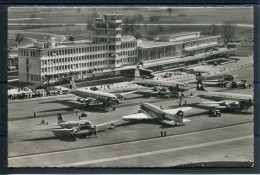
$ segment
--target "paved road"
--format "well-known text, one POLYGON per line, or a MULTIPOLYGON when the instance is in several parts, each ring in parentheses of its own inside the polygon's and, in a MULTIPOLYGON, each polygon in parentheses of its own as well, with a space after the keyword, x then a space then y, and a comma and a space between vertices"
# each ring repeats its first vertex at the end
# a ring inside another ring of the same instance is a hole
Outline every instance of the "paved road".
POLYGON ((239 125, 188 133, 184 134, 141 140, 95 147, 75 149, 64 151, 58 151, 46 153, 15 157, 9 158, 9 167, 22 166, 47 166, 56 167, 81 166, 114 167, 125 167, 129 166, 138 167, 144 167, 157 166, 161 167, 170 166, 174 166, 184 162, 189 163, 193 162, 198 162, 203 160, 208 161, 225 161, 229 160, 238 161, 253 161, 252 153, 253 149, 252 123, 248 123, 239 125), (235 146, 239 143, 239 147, 235 146))
MULTIPOLYGON (((202 24, 182 23, 176 23, 172 24, 168 23, 169 24, 163 24, 160 23, 156 24, 133 24, 136 25, 145 26, 143 25, 152 26, 159 26, 157 25, 166 26, 209 26, 213 24, 200 23, 202 24)), ((53 26, 65 26, 69 24, 65 23, 19 23, 9 22, 8 25, 21 25, 19 26, 28 25, 32 25, 30 26, 36 25, 53 26)), ((253 28, 253 24, 236 24, 237 27, 246 27, 253 28)), ((73 23, 73 25, 80 26, 86 26, 86 23, 73 23)), ((213 25, 217 25, 220 26, 224 24, 215 24, 213 25)), ((123 23, 122 25, 124 25, 123 23)), ((71 26, 71 23, 70 24, 71 26)))

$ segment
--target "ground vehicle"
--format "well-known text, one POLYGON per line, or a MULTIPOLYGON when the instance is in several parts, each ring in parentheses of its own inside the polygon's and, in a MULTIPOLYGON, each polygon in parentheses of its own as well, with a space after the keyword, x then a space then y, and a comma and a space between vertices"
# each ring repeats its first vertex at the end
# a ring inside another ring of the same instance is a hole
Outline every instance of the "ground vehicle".
POLYGON ((59 90, 58 93, 60 95, 64 94, 68 94, 69 92, 69 90, 59 90))
POLYGON ((92 87, 89 89, 95 91, 99 90, 97 87, 92 87))
POLYGON ((211 114, 216 117, 221 117, 221 113, 220 110, 213 108, 209 110, 210 114, 211 114))
POLYGON ((167 73, 169 72, 165 73, 165 74, 161 76, 164 78, 168 78, 172 76, 172 73, 167 73))
POLYGON ((246 84, 247 80, 243 79, 242 78, 240 82, 232 82, 231 85, 232 88, 244 88, 244 89, 248 87, 248 86, 247 82, 246 84))

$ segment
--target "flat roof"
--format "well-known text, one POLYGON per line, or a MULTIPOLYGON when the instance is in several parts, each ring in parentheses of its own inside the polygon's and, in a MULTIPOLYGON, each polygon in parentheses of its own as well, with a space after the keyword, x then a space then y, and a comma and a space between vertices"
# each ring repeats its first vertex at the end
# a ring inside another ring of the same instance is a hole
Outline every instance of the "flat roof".
POLYGON ((196 41, 200 40, 207 39, 220 37, 220 35, 217 35, 213 36, 201 36, 199 37, 186 39, 180 40, 178 41, 183 43, 186 42, 196 41))
MULTIPOLYGON (((36 49, 47 50, 56 49, 65 48, 74 47, 78 47, 82 46, 80 47, 92 46, 96 46, 107 45, 107 43, 106 42, 102 43, 93 43, 90 41, 87 41, 83 42, 70 42, 64 43, 66 42, 61 43, 61 45, 43 49, 36 47, 33 45, 34 46, 24 47, 20 47, 18 48, 25 49, 36 49)), ((132 36, 122 36, 122 42, 124 42, 135 41, 136 39, 132 36)))
POLYGON ((162 36, 178 36, 191 34, 196 33, 202 33, 199 31, 195 32, 180 32, 171 34, 159 35, 159 37, 162 36))
POLYGON ((133 41, 137 39, 133 36, 127 35, 126 35, 121 37, 121 41, 125 42, 129 41, 133 41))
POLYGON ((176 42, 165 42, 151 41, 146 41, 144 42, 138 42, 138 47, 147 48, 157 47, 171 45, 180 44, 176 42))
MULTIPOLYGON (((144 60, 144 66, 145 68, 150 67, 156 66, 169 64, 182 62, 194 60, 201 58, 207 57, 209 55, 204 55, 203 53, 201 54, 196 55, 192 56, 189 56, 181 58, 172 58, 161 60, 160 59, 155 61, 149 62, 145 62, 144 60)), ((235 49, 236 48, 232 49, 223 48, 218 51, 214 51, 213 54, 217 54, 235 50, 235 49)))
POLYGON ((205 39, 209 38, 207 39, 213 38, 220 37, 219 35, 217 36, 202 36, 194 38, 184 39, 185 40, 169 41, 148 41, 138 42, 138 46, 144 48, 160 47, 161 46, 174 45, 181 44, 186 42, 197 41, 205 39))

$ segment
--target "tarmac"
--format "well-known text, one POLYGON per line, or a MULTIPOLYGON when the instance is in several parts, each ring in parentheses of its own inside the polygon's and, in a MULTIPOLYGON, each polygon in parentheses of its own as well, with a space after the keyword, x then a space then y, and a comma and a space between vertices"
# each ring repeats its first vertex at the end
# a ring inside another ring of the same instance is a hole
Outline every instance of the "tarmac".
MULTIPOLYGON (((82 103, 76 101, 77 97, 73 95, 65 95, 34 99, 32 100, 9 101, 8 106, 9 113, 8 114, 8 166, 11 167, 171 167, 185 164, 203 162, 227 162, 227 167, 229 166, 228 162, 232 161, 239 162, 254 162, 254 153, 253 123, 254 117, 252 113, 222 113, 222 117, 213 117, 209 115, 208 110, 195 105, 200 102, 198 98, 188 98, 189 90, 182 102, 187 101, 187 105, 182 106, 192 106, 193 109, 184 113, 184 117, 190 119, 191 121, 182 126, 172 127, 167 127, 154 123, 134 123, 123 121, 122 116, 135 113, 137 112, 141 103, 147 102, 158 106, 162 105, 164 109, 178 108, 179 98, 163 99, 156 98, 152 91, 144 88, 136 88, 137 91, 126 95, 127 99, 121 100, 115 111, 106 112, 95 110, 87 110, 82 103), (99 132, 96 137, 58 139, 49 130, 57 125, 57 113, 62 113, 64 120, 79 120, 76 111, 80 114, 82 112, 88 113, 86 119, 95 124, 105 123, 114 120, 118 120, 114 129, 105 128, 104 132, 99 132), (166 131, 166 137, 161 137, 161 131, 166 131), (43 118, 48 125, 39 124, 43 118), (36 118, 32 115, 36 111, 36 118)), ((232 69, 232 74, 237 75, 236 80, 246 78, 249 82, 253 82, 253 70, 252 65, 248 64, 238 69, 232 69)), ((210 91, 220 91, 245 94, 252 94, 253 88, 249 89, 234 89, 228 88, 206 87, 210 91)), ((123 88, 127 91, 133 89, 127 89, 128 86, 123 88)), ((229 65, 231 68, 237 65, 229 65)))

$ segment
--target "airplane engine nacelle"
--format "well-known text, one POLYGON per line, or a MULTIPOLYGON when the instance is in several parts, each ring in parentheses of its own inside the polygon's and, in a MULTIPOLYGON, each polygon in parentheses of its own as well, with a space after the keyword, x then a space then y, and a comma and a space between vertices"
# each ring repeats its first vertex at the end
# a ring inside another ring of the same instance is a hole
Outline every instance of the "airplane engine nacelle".
POLYGON ((236 82, 232 82, 231 85, 232 88, 237 88, 237 86, 238 86, 236 82))
POLYGON ((239 110, 240 108, 240 102, 236 101, 232 101, 228 106, 229 108, 235 110, 239 110))

